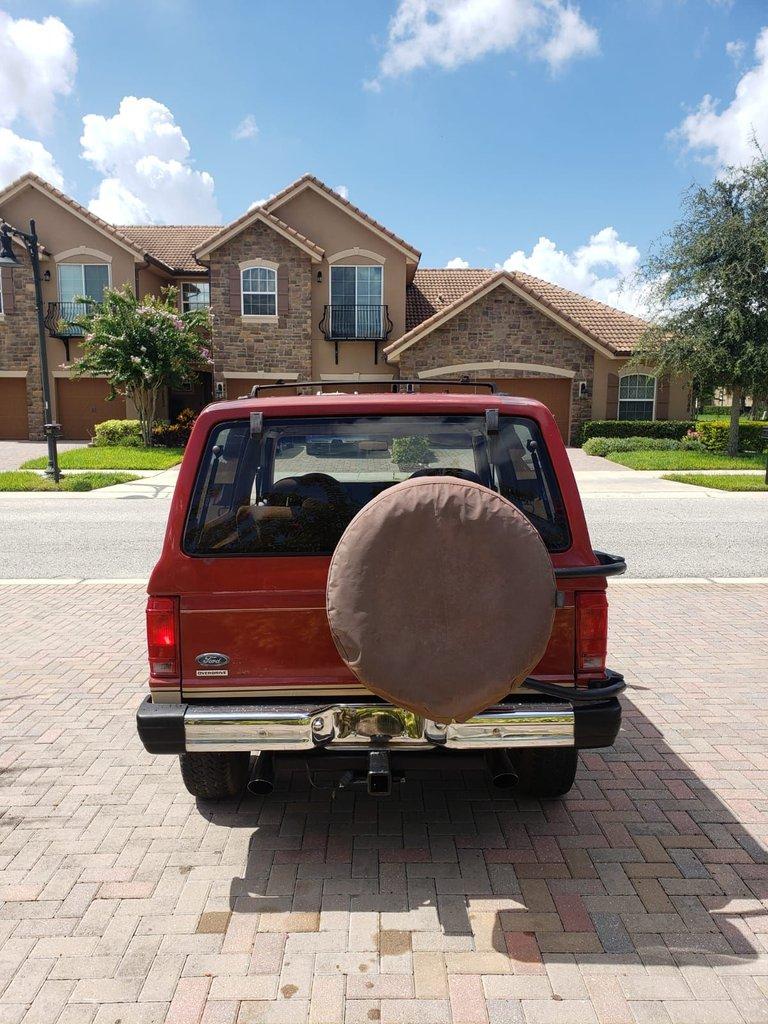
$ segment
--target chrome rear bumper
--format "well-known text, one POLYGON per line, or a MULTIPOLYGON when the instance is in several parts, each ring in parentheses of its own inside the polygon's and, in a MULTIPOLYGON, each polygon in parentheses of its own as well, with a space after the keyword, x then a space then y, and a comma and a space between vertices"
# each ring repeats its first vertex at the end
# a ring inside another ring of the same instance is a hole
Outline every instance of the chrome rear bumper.
POLYGON ((574 708, 564 701, 521 701, 492 707, 464 723, 440 724, 407 711, 384 704, 351 703, 276 706, 199 704, 186 706, 183 717, 184 749, 189 752, 262 751, 306 751, 322 748, 353 751, 380 746, 395 750, 413 750, 439 748, 463 750, 536 746, 574 746, 574 708))

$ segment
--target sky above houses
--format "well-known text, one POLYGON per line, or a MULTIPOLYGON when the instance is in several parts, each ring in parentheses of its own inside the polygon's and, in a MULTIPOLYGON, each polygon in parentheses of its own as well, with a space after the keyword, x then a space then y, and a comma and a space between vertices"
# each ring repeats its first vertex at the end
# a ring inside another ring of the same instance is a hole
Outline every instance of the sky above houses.
POLYGON ((649 246, 677 217, 681 191, 693 182, 708 182, 725 164, 750 160, 756 142, 768 149, 768 0, 489 0, 218 0, 213 4, 189 0, 63 0, 0 0, 0 187, 31 169, 114 223, 216 223, 232 219, 307 171, 313 173, 423 251, 422 265, 519 268, 634 312, 643 302, 630 278, 649 246))

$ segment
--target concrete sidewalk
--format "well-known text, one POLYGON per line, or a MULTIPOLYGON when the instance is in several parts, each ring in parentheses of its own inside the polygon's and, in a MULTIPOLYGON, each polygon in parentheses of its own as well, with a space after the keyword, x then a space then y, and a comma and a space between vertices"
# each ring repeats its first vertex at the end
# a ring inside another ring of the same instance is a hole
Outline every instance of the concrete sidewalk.
POLYGON ((6 810, 0 821, 0 1020, 15 1024, 357 1024, 763 1024, 768 1018, 768 855, 765 844, 768 791, 768 652, 762 641, 768 610, 766 585, 636 583, 611 588, 611 663, 627 675, 624 726, 615 747, 582 755, 575 790, 564 800, 539 803, 490 789, 482 771, 413 772, 390 800, 311 788, 302 763, 282 765, 274 795, 199 807, 181 785, 175 758, 148 756, 135 736, 134 709, 146 690, 142 587, 133 585, 1 587, 0 777, 6 810))

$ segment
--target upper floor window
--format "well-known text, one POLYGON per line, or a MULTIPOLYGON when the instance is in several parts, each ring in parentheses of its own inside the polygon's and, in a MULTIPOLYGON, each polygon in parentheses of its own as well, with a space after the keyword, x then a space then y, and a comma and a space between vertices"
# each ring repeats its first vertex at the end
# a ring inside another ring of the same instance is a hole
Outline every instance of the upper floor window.
POLYGON ((650 375, 640 374, 629 374, 620 378, 619 389, 618 416, 619 420, 653 420, 655 409, 656 377, 650 375))
POLYGON ((105 264, 91 264, 61 263, 58 267, 58 275, 59 297, 60 302, 74 302, 76 298, 82 296, 90 298, 98 302, 102 302, 104 290, 109 286, 109 266, 105 264))
POLYGON ((182 282, 181 289, 181 304, 182 312, 189 312, 195 310, 204 309, 210 307, 210 287, 208 282, 182 282))
POLYGON ((383 267, 375 265, 332 266, 330 286, 331 321, 331 337, 377 337, 381 336, 382 311, 383 267))
POLYGON ((277 270, 264 266, 255 266, 242 270, 242 312, 244 316, 277 316, 277 270))

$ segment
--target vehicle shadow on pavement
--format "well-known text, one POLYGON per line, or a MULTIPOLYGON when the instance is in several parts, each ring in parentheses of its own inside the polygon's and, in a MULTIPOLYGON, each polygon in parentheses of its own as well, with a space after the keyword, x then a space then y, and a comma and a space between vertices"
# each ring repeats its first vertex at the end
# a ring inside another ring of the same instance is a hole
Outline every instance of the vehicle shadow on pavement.
MULTIPOLYGON (((239 805, 199 806, 210 820, 234 829, 252 829, 245 874, 232 879, 229 904, 233 915, 259 914, 259 932, 316 933, 295 942, 296 949, 358 955, 362 972, 365 952, 392 957, 432 951, 444 952, 449 973, 543 973, 543 960, 588 965, 706 966, 737 974, 768 948, 768 855, 765 848, 686 761, 666 744, 663 733, 629 699, 624 698, 624 723, 615 747, 582 753, 575 788, 562 801, 517 800, 513 790, 495 790, 475 758, 447 770, 413 770, 391 798, 375 799, 362 792, 314 789, 299 759, 282 762, 273 795, 245 798, 239 805), (344 947, 338 929, 349 929, 344 947)), ((758 825, 760 809, 737 795, 731 802, 746 823, 758 825)))

